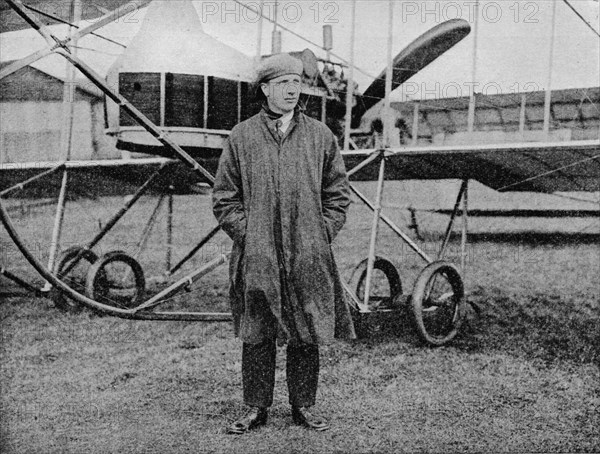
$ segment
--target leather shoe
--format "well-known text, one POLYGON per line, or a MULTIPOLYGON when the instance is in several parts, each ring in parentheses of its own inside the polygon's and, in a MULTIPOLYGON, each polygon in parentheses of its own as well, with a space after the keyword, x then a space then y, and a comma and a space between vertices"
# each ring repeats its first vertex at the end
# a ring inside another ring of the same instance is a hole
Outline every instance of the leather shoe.
POLYGON ((316 431, 324 431, 330 428, 329 422, 322 416, 316 415, 309 411, 309 407, 298 407, 292 406, 292 418, 294 423, 316 431))
POLYGON ((243 434, 258 427, 266 424, 268 415, 268 408, 250 407, 246 413, 242 417, 231 424, 227 429, 227 434, 243 434))

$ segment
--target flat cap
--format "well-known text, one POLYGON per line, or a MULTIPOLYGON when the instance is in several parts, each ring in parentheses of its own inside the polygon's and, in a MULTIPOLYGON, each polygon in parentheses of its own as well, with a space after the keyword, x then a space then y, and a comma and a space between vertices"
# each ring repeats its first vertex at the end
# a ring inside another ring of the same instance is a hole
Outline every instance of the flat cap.
POLYGON ((289 74, 293 74, 301 76, 303 72, 303 65, 302 61, 286 53, 280 53, 266 58, 261 62, 257 70, 257 84, 263 83, 280 76, 289 74))

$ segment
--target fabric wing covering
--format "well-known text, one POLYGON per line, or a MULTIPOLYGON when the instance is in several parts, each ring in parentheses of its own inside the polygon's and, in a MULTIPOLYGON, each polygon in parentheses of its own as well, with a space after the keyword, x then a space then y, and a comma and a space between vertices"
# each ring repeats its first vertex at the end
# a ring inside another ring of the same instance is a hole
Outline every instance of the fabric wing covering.
MULTIPOLYGON (((464 146, 426 147, 404 148, 386 152, 386 169, 385 178, 389 180, 411 180, 472 179, 501 192, 524 191, 551 193, 555 192, 600 191, 600 141, 595 140, 549 143, 464 146)), ((160 158, 147 159, 92 161, 73 161, 66 164, 73 176, 78 175, 88 184, 95 180, 127 179, 141 184, 165 160, 160 158)), ((0 190, 59 165, 55 162, 9 165, 0 166, 0 175, 2 179, 0 190)), ((175 176, 179 183, 187 185, 204 180, 178 161, 173 161, 174 167, 168 172, 171 177, 165 180, 172 181, 175 176)), ((347 170, 351 169, 360 163, 376 150, 342 151, 347 170)), ((351 180, 377 180, 378 166, 370 164, 353 175, 351 180)), ((215 173, 217 161, 215 159, 201 162, 211 173, 215 173)))
MULTIPOLYGON (((422 147, 396 149, 386 154, 386 179, 395 180, 422 179, 473 179, 500 192, 519 191, 527 191, 549 193, 555 192, 600 191, 600 140, 586 140, 555 143, 529 143, 497 145, 422 147)), ((359 164, 374 150, 343 151, 344 159, 348 170, 359 164)), ((356 180, 370 180, 377 179, 378 166, 370 165, 357 172, 352 178, 356 180)))

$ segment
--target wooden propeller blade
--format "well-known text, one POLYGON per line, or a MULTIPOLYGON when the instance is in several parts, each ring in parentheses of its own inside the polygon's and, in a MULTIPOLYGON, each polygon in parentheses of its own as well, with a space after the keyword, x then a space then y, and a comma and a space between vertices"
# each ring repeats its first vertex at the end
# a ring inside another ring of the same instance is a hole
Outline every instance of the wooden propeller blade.
MULTIPOLYGON (((424 68, 441 55, 454 46, 468 35, 471 28, 467 21, 462 19, 452 19, 436 26, 423 34, 411 43, 393 59, 393 68, 392 91, 396 88, 424 68)), ((363 114, 385 96, 386 69, 377 78, 365 91, 352 111, 353 127, 357 127, 363 114)))

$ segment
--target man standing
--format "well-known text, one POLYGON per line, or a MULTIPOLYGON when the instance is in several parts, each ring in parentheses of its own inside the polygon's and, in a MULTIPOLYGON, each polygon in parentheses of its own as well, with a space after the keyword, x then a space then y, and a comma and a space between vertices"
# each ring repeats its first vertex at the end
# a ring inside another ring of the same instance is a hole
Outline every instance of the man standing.
POLYGON ((228 432, 240 434, 266 423, 269 408, 272 404, 275 375, 276 341, 287 342, 286 375, 293 422, 318 431, 329 429, 329 422, 309 409, 315 404, 319 370, 319 345, 337 338, 355 338, 354 330, 330 244, 344 224, 350 200, 347 177, 334 135, 324 124, 305 115, 297 109, 301 86, 303 67, 301 61, 287 54, 278 54, 263 60, 258 72, 258 94, 264 99, 262 111, 233 129, 223 149, 213 191, 213 211, 222 228, 234 241, 230 264, 230 293, 235 333, 242 339, 242 374, 244 402, 250 408, 245 415, 228 427, 228 432))

